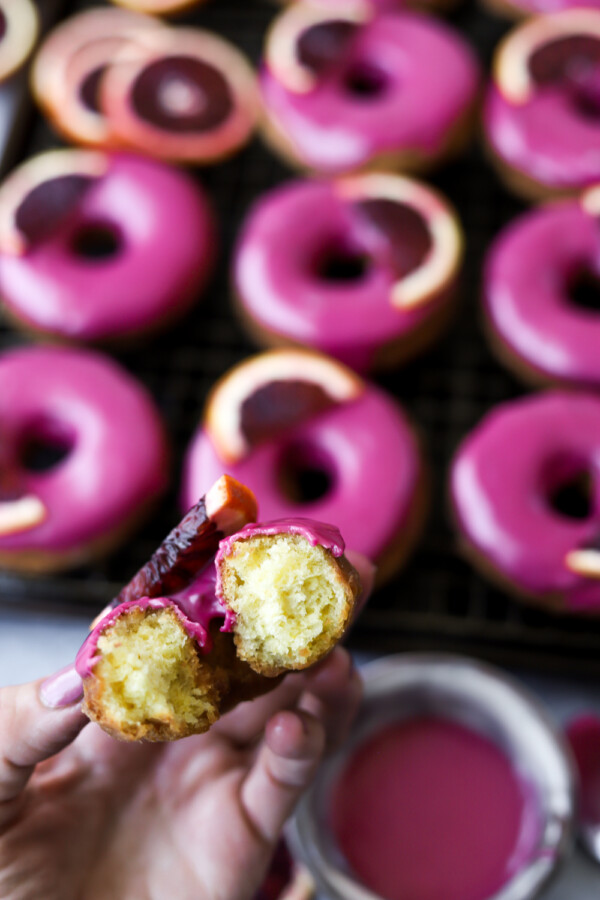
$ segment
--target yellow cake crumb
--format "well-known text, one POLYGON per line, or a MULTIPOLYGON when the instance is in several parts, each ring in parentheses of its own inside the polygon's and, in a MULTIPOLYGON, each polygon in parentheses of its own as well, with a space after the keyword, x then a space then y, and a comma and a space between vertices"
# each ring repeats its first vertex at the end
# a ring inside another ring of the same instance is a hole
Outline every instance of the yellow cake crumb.
POLYGON ((236 541, 230 554, 222 562, 221 574, 227 604, 236 614, 235 633, 239 655, 261 671, 272 672, 290 668, 303 668, 321 656, 341 635, 347 623, 354 596, 338 562, 329 551, 319 545, 313 546, 301 535, 279 534, 274 536, 261 535, 236 541))
POLYGON ((101 657, 93 673, 102 686, 102 700, 106 715, 115 728, 131 728, 138 724, 150 722, 167 724, 183 729, 206 719, 206 728, 216 718, 214 699, 203 687, 197 685, 199 663, 195 643, 189 636, 175 612, 168 608, 159 610, 135 610, 133 614, 119 617, 108 630, 99 637, 98 644, 101 657))

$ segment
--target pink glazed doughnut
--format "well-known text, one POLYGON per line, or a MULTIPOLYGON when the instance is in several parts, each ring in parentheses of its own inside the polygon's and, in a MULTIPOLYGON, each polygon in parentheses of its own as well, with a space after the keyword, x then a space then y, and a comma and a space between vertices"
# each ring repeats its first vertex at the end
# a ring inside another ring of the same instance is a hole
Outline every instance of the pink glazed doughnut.
POLYGON ((373 168, 391 168, 409 172, 425 170, 457 150, 468 136, 478 86, 479 70, 473 52, 459 34, 442 22, 415 12, 375 14, 359 0, 339 10, 314 0, 290 5, 276 20, 267 38, 261 84, 266 116, 265 137, 294 166, 330 174, 373 168))
POLYGON ((228 372, 210 394, 201 425, 193 437, 186 455, 181 502, 188 509, 224 471, 245 484, 260 498, 261 514, 265 519, 307 517, 329 522, 343 530, 348 548, 362 553, 377 563, 380 584, 402 565, 417 540, 424 518, 427 488, 425 471, 415 431, 400 406, 386 392, 366 382, 334 360, 305 350, 275 350, 250 358, 228 372))
POLYGON ((490 412, 464 441, 455 458, 451 469, 451 499, 464 551, 478 568, 523 598, 555 610, 600 612, 600 457, 600 399, 593 395, 552 391, 502 404, 490 412))
POLYGON ((488 258, 484 283, 484 307, 493 345, 498 355, 517 375, 535 386, 546 384, 600 388, 600 319, 597 308, 586 308, 586 285, 596 283, 600 275, 600 187, 589 189, 580 199, 557 203, 525 214, 506 228, 495 241, 488 258))
POLYGON ((10 317, 23 329, 68 341, 103 342, 143 336, 161 329, 188 310, 197 299, 206 282, 213 263, 215 234, 212 216, 202 190, 186 175, 164 164, 127 154, 108 155, 97 151, 56 150, 32 158, 12 173, 0 188, 0 284, 3 303, 10 317))
POLYGON ((131 533, 166 487, 168 454, 162 423, 151 399, 141 385, 110 359, 85 350, 27 347, 2 353, 0 362, 0 567, 23 572, 53 572, 84 563, 109 551, 131 533))
POLYGON ((571 9, 550 15, 532 18, 509 33, 496 51, 493 78, 484 109, 484 124, 487 143, 503 179, 511 190, 527 199, 535 200, 578 192, 600 180, 600 10, 571 9))
POLYGON ((297 181, 276 189, 258 201, 243 229, 234 264, 234 284, 243 321, 257 341, 268 346, 300 344, 328 353, 359 371, 396 366, 419 353, 438 336, 451 314, 462 253, 461 225, 445 200, 424 184, 397 175, 367 174, 332 181, 297 181))

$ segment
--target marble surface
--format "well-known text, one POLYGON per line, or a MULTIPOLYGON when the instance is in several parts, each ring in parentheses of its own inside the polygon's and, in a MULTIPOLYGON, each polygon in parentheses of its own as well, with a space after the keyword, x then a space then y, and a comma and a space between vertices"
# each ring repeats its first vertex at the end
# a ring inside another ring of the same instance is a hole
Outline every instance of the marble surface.
MULTIPOLYGON (((18 683, 48 674, 71 661, 87 632, 90 617, 67 617, 24 614, 16 610, 0 611, 0 686, 18 683)), ((569 682, 524 675, 522 679, 545 703, 556 722, 563 723, 574 714, 586 710, 594 710, 600 713, 600 685, 588 685, 578 682, 569 682)), ((600 895, 600 868, 591 862, 581 853, 577 852, 552 885, 543 895, 543 900, 596 900, 600 895)))

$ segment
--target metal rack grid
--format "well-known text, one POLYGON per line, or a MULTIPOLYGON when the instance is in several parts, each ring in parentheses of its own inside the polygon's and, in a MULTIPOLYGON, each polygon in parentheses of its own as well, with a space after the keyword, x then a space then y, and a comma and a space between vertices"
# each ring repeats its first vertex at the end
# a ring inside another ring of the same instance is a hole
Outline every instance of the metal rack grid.
MULTIPOLYGON (((445 339, 420 360, 380 381, 407 406, 423 435, 433 475, 433 506, 425 536, 410 565, 394 582, 373 597, 351 636, 354 646, 379 652, 418 648, 463 651, 500 662, 600 676, 600 621, 551 616, 518 604, 489 586, 459 558, 447 515, 445 480, 448 464, 459 441, 492 405, 523 392, 521 387, 492 359, 481 333, 478 308, 481 262, 491 237, 521 208, 501 188, 476 146, 466 157, 446 168, 432 181, 454 201, 466 228, 468 243, 462 309, 445 339)), ((174 447, 172 489, 165 502, 131 543, 102 564, 52 578, 22 578, 0 573, 0 603, 62 612, 86 607, 97 611, 142 564, 178 517, 177 493, 182 454, 200 416, 206 394, 214 380, 253 349, 230 312, 227 264, 239 225, 253 199, 291 174, 257 141, 235 159, 198 175, 212 198, 220 219, 222 243, 221 264, 208 294, 180 326, 143 347, 120 355, 120 360, 151 389, 166 419, 174 447)), ((266 28, 275 8, 260 0, 214 0, 183 19, 225 34, 257 61, 266 28)), ((492 49, 505 28, 472 5, 464 5, 452 19, 468 35, 487 66, 492 49)), ((24 106, 19 116, 31 126, 19 146, 9 150, 22 158, 58 142, 38 115, 27 118, 24 106)), ((21 340, 0 323, 0 348, 21 340)), ((63 11, 68 13, 93 4, 64 2, 63 11)), ((61 0, 39 0, 43 8, 59 4, 61 0)))

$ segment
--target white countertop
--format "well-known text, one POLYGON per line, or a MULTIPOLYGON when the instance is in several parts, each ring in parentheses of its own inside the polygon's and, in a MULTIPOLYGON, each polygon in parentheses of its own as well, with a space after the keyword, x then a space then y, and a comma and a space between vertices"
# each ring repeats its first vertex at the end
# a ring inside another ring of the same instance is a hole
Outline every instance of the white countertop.
MULTIPOLYGON (((72 661, 88 629, 89 615, 65 617, 54 615, 26 614, 13 610, 0 612, 0 686, 22 682, 49 674, 72 661)), ((575 682, 565 682, 539 677, 524 677, 527 686, 540 696, 557 722, 563 722, 576 713, 585 710, 595 710, 600 714, 600 684, 591 687, 575 682)), ((600 895, 600 869, 578 852, 550 889, 545 892, 543 900, 597 900, 600 895)))

